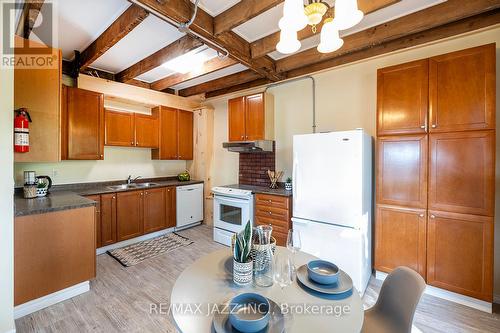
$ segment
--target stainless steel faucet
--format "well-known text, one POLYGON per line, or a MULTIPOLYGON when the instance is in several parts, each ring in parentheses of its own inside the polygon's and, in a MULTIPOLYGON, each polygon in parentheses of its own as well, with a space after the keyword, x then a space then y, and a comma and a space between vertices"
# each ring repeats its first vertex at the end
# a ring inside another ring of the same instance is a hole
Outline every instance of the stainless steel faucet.
POLYGON ((133 179, 132 180, 132 176, 130 174, 127 179, 127 184, 135 183, 134 182, 138 179, 142 177, 140 176, 138 176, 133 179))

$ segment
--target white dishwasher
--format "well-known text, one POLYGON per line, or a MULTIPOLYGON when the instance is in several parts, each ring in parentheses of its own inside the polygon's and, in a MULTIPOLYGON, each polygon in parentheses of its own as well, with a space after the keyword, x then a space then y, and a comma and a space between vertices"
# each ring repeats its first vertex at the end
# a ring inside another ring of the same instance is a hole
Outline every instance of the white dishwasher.
POLYGON ((177 230, 201 223, 203 220, 203 183, 199 184, 195 184, 182 186, 177 186, 176 193, 176 228, 177 230))

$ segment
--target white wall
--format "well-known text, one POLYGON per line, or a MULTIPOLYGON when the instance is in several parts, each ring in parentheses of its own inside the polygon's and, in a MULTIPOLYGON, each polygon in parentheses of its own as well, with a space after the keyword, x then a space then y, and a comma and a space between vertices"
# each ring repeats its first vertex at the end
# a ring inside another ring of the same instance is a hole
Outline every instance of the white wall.
MULTIPOLYGON (((314 75, 317 82, 317 131, 346 130, 362 127, 374 137, 376 133, 376 72, 379 68, 490 43, 497 42, 497 78, 500 78, 500 26, 482 31, 468 34, 400 51, 359 62, 339 67, 314 75)), ((311 89, 310 79, 273 88, 269 90, 275 97, 275 126, 277 155, 276 160, 276 169, 285 171, 285 177, 290 175, 292 170, 292 136, 296 134, 311 133, 312 114, 311 89)), ((214 159, 219 166, 213 168, 213 186, 228 184, 237 180, 237 156, 220 148, 222 142, 227 140, 227 96, 205 102, 215 108, 215 120, 214 159)), ((500 135, 497 135, 497 157, 496 216, 495 273, 495 293, 500 296, 500 226, 500 168, 500 135)), ((500 121, 500 100, 497 104, 497 121, 500 121)), ((497 96, 499 96, 500 81, 497 85, 497 96)))
POLYGON ((125 180, 130 174, 134 177, 141 176, 144 178, 153 177, 174 176, 186 169, 186 161, 161 161, 151 160, 151 149, 116 147, 105 147, 104 154, 104 160, 98 161, 64 161, 56 163, 15 163, 15 178, 16 186, 21 186, 23 183, 23 171, 28 170, 34 170, 39 175, 47 175, 51 177, 54 184, 60 184, 116 180, 125 180))
MULTIPOLYGON (((1 81, 0 82, 1 91, 0 106, 0 200, 0 332, 9 332, 14 329, 13 310, 13 187, 14 183, 13 178, 13 107, 13 71, 1 69, 0 72, 1 81)), ((0 8, 0 16, 2 15, 0 8)))

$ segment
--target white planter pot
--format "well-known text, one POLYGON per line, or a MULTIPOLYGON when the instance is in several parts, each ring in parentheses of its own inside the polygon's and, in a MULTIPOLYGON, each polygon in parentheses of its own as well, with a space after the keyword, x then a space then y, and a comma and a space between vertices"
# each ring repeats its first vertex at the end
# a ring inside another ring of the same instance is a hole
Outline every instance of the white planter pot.
POLYGON ((233 258, 233 282, 238 285, 247 285, 251 283, 252 283, 253 271, 253 261, 250 261, 246 263, 242 263, 238 262, 233 258))

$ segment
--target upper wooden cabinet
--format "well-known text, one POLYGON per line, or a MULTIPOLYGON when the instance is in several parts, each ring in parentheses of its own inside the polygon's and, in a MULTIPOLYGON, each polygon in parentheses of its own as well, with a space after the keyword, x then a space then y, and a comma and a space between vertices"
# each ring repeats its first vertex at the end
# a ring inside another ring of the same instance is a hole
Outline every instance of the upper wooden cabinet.
POLYGON ((378 88, 377 93, 377 132, 379 136, 384 135, 425 133, 426 129, 428 109, 428 59, 421 60, 385 68, 378 70, 377 84, 378 88))
POLYGON ((425 278, 426 274, 426 209, 414 209, 391 206, 377 205, 376 212, 377 225, 375 229, 375 268, 381 271, 390 272, 399 266, 406 266, 416 271, 425 278))
POLYGON ((377 186, 377 200, 378 204, 395 205, 417 208, 426 208, 427 204, 427 148, 428 144, 427 135, 398 136, 380 137, 377 141, 376 176, 377 186))
POLYGON ((135 143, 137 147, 154 148, 159 148, 159 122, 157 114, 154 111, 152 115, 148 115, 135 113, 135 135, 136 141, 135 143))
MULTIPOLYGON (((14 153, 14 162, 58 162, 61 158, 61 144, 60 135, 61 113, 61 96, 62 58, 60 49, 52 48, 51 51, 55 66, 47 69, 21 67, 16 65, 14 68, 14 109, 23 108, 27 108, 33 122, 29 124, 30 134, 30 151, 25 153, 14 153)), ((15 36, 16 53, 20 51, 25 42, 29 42, 18 36, 15 36)), ((33 41, 29 41, 30 45, 40 45, 33 41)))
POLYGON ((152 110, 158 113, 159 121, 159 149, 152 150, 152 159, 163 160, 189 160, 193 159, 193 113, 189 111, 180 110, 164 106, 160 106, 152 110))
POLYGON ((493 218, 489 217, 433 211, 429 211, 427 258, 427 282, 431 285, 446 289, 490 302, 492 301, 493 274, 493 218))
POLYGON ((229 141, 243 141, 266 140, 274 140, 274 100, 273 96, 269 94, 260 93, 236 98, 228 100, 228 125, 229 131, 228 135, 229 141))
POLYGON ((66 98, 62 102, 63 106, 62 127, 62 159, 75 160, 99 160, 104 158, 104 98, 103 94, 73 87, 62 87, 66 90, 64 94, 66 98))
POLYGON ((107 110, 105 110, 105 145, 114 146, 135 146, 135 133, 134 114, 129 112, 122 112, 107 110))
POLYGON ((431 132, 443 132, 467 130, 488 129, 495 129, 495 61, 496 53, 495 43, 483 46, 477 47, 430 58, 429 68, 430 114, 430 122, 431 132))
POLYGON ((494 204, 494 173, 495 167, 494 131, 477 131, 431 134, 429 147, 430 151, 429 172, 429 209, 479 215, 493 216, 494 204))
POLYGON ((112 146, 131 146, 149 148, 159 148, 159 123, 158 114, 153 111, 151 115, 128 112, 123 112, 108 110, 106 110, 106 126, 105 144, 112 146))

